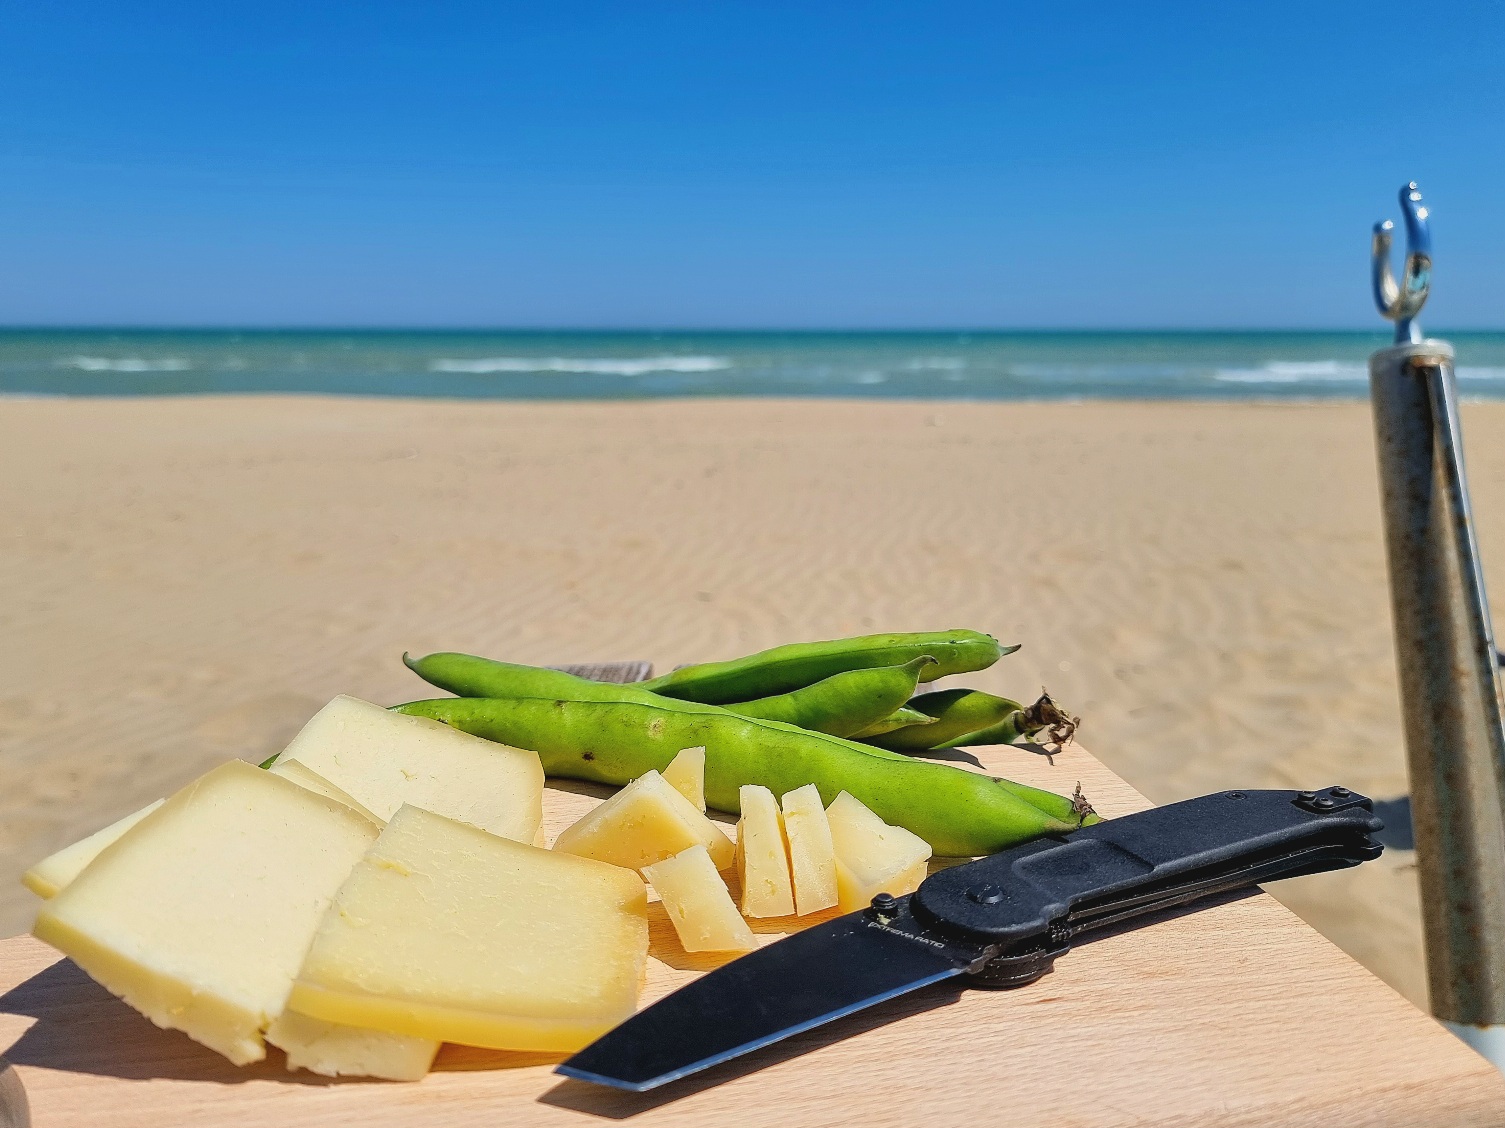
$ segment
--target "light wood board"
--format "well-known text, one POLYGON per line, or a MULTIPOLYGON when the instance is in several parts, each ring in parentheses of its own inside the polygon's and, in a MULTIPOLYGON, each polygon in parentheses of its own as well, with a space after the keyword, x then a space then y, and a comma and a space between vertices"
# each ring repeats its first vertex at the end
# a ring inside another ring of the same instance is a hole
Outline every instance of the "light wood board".
MULTIPOLYGON (((0 1082, 24 1084, 34 1125, 288 1127, 298 1125, 426 1126, 586 1125, 625 1118, 638 1125, 917 1125, 1104 1126, 1339 1125, 1497 1125, 1505 1123, 1505 1083, 1486 1063, 1265 894, 1255 894, 1081 945, 1034 986, 1003 992, 948 990, 909 997, 654 1094, 634 1096, 562 1079, 551 1072, 556 1057, 444 1048, 431 1076, 417 1084, 330 1080, 286 1072, 278 1050, 259 1066, 237 1069, 180 1034, 157 1029, 27 936, 0 942, 0 1050, 14 1067, 0 1082)), ((1068 793, 1079 780, 1100 811, 1110 817, 1142 809, 1148 802, 1077 746, 1049 760, 1020 747, 974 750, 985 770, 1068 793)), ((716 961, 684 955, 656 904, 645 1003, 673 989, 716 961)), ((606 793, 585 785, 546 794, 547 830, 554 835, 606 793)))

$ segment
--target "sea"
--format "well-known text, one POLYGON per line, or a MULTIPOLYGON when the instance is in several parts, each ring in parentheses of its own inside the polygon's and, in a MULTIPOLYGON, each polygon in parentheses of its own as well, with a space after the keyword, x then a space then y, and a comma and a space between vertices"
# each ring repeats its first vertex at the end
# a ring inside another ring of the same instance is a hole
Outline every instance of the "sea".
MULTIPOLYGON (((139 396, 288 393, 477 399, 625 399, 726 396, 1016 400, 1136 399, 1213 400, 1323 400, 1363 398, 1367 393, 1366 357, 1391 341, 1385 332, 778 332, 0 329, 0 396, 139 396)), ((1456 347, 1460 394, 1467 398, 1505 398, 1505 331, 1443 333, 1456 347)))

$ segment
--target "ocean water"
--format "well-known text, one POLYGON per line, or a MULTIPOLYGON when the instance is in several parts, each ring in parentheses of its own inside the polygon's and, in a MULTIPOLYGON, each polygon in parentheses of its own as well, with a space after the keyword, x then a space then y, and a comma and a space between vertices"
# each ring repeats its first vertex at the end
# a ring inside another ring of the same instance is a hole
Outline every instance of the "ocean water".
MULTIPOLYGON (((1367 395, 1366 357, 1390 341, 1388 333, 1241 332, 599 332, 0 330, 0 395, 165 395, 219 393, 314 393, 458 398, 555 399, 691 396, 789 396, 978 399, 1344 399, 1367 395)), ((1505 398, 1505 333, 1440 334, 1455 343, 1461 392, 1465 397, 1505 398)))

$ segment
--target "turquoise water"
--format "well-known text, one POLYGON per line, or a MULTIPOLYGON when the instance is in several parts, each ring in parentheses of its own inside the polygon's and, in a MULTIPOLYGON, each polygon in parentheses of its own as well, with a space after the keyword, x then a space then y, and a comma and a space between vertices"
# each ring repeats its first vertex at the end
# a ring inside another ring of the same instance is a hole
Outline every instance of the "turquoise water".
MULTIPOLYGON (((1367 394, 1365 358, 1390 340, 1386 333, 1171 333, 1151 332, 967 333, 208 331, 0 330, 0 395, 161 395, 211 393, 319 393, 460 398, 555 399, 731 395, 996 399, 1141 399, 1358 398, 1367 394)), ((1505 398, 1505 333, 1453 333, 1461 390, 1466 397, 1505 398)))

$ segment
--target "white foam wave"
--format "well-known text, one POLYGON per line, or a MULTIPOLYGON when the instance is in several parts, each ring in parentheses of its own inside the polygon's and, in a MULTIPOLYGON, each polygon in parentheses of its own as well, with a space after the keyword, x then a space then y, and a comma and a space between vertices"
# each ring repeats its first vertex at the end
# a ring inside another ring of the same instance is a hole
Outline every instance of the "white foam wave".
POLYGON ((958 371, 966 368, 967 362, 964 358, 950 357, 923 357, 911 360, 905 364, 905 368, 912 371, 958 371))
POLYGON ((76 355, 56 360, 56 366, 92 372, 110 371, 135 373, 184 371, 193 367, 189 361, 179 358, 163 358, 149 359, 136 357, 116 358, 76 355))
POLYGON ((656 356, 639 358, 501 357, 471 359, 441 358, 431 361, 429 367, 430 371, 478 374, 507 372, 522 373, 555 372, 634 376, 657 372, 696 373, 718 371, 732 367, 731 359, 715 356, 656 356))
POLYGON ((1455 368, 1455 374, 1459 379, 1472 380, 1498 380, 1505 379, 1505 367, 1475 366, 1464 366, 1455 368))
POLYGON ((1340 382, 1367 380, 1367 369, 1364 365, 1334 360, 1325 361, 1270 362, 1257 369, 1217 369, 1215 379, 1222 382, 1260 384, 1284 384, 1331 381, 1340 382))

